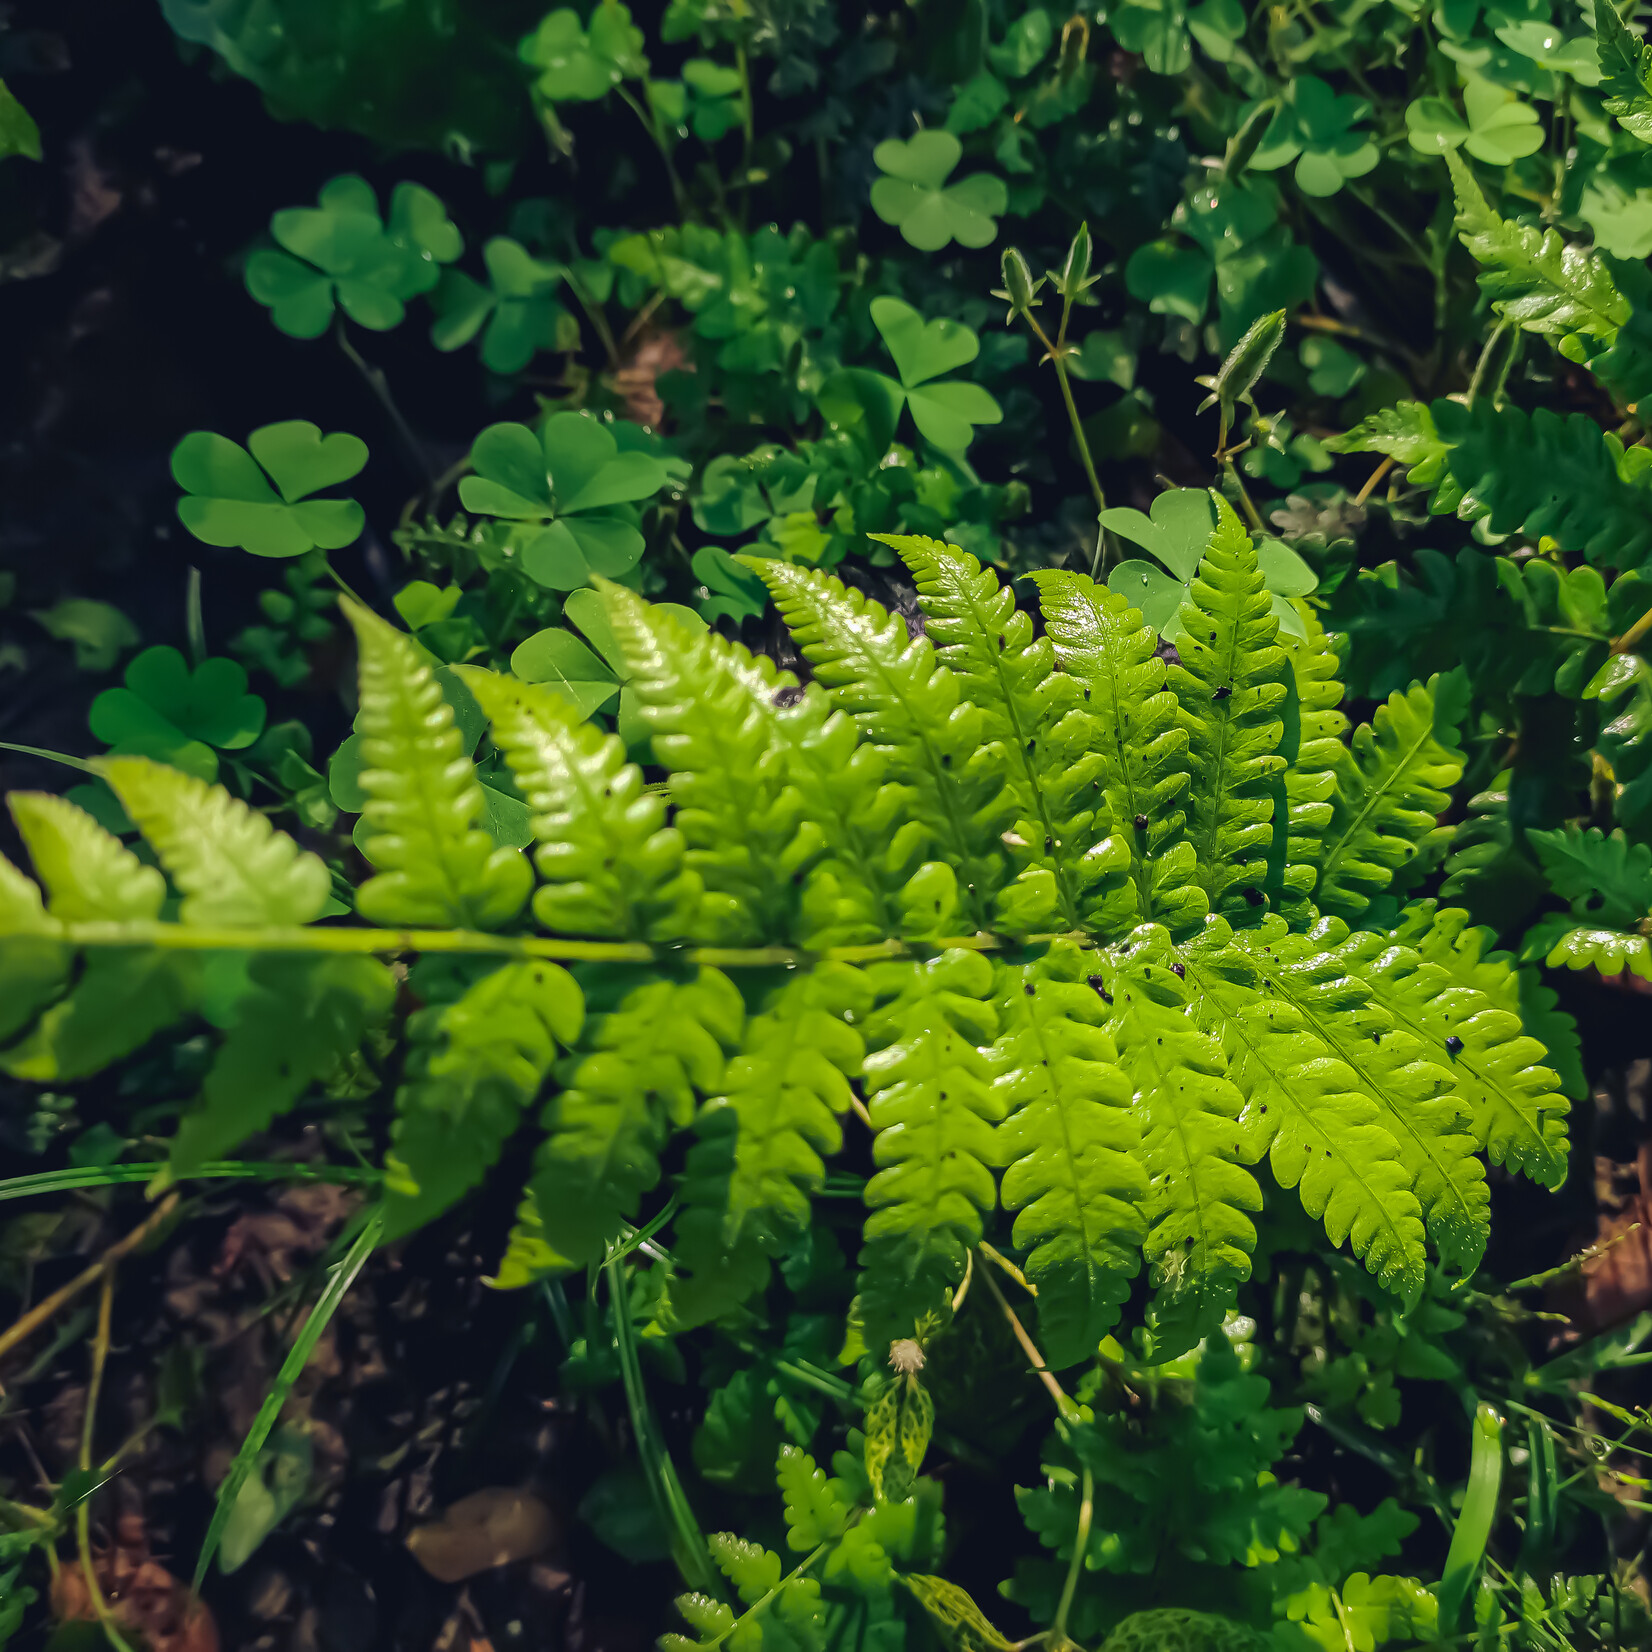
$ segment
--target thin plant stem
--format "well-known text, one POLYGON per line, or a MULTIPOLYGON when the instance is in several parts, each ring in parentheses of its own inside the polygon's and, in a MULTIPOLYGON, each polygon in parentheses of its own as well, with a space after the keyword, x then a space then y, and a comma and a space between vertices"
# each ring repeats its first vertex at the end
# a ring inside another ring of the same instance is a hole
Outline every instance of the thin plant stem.
POLYGON ((198 667, 208 656, 202 601, 202 579, 200 570, 192 565, 188 571, 186 591, 186 633, 193 667, 198 667))
POLYGON ((95 776, 98 772, 92 762, 50 749, 0 740, 0 749, 59 763, 95 776))
POLYGON ((1652 629, 1652 606, 1611 644, 1611 653, 1622 654, 1633 651, 1652 629))
MULTIPOLYGON (((111 1262, 103 1271, 97 1322, 92 1351, 91 1370, 83 1420, 79 1465, 83 1473, 90 1474, 95 1420, 110 1343, 115 1270, 111 1262)), ((80 1499, 76 1508, 76 1540, 81 1565, 91 1605, 105 1636, 116 1652, 132 1652, 132 1648, 121 1633, 98 1581, 90 1543, 90 1498, 88 1494, 80 1499)))
POLYGON ((608 1289, 612 1335, 640 1460, 665 1528, 671 1534, 673 1558, 689 1587, 720 1598, 721 1587, 702 1533, 665 1446, 659 1438, 645 1388, 631 1320, 623 1270, 612 1251, 602 1266, 608 1289))
POLYGON ((336 320, 335 337, 342 352, 357 370, 385 412, 404 447, 415 472, 428 488, 432 478, 428 459, 419 441, 395 400, 384 373, 365 359, 350 340, 344 318, 341 313, 336 320))
POLYGON ((1507 319, 1500 319, 1484 345, 1477 361, 1467 390, 1466 405, 1472 409, 1480 388, 1486 368, 1499 340, 1508 327, 1507 319))
POLYGON ((175 1192, 162 1201, 143 1223, 108 1248, 100 1257, 64 1286, 44 1299, 0 1335, 0 1359, 9 1353, 49 1320, 65 1305, 106 1274, 123 1258, 150 1237, 171 1215, 178 1205, 179 1197, 175 1192))
MULTIPOLYGON (((620 351, 605 313, 586 290, 570 268, 564 271, 564 279, 597 333, 607 355, 610 370, 617 369, 620 363, 620 351)), ((451 470, 433 486, 433 492, 438 494, 456 477, 451 470)), ((468 457, 461 462, 468 469, 468 457)))
POLYGON ((616 88, 618 95, 633 111, 651 138, 662 159, 679 218, 691 217, 688 200, 656 114, 651 108, 647 108, 622 85, 616 88))
POLYGON ((985 1241, 980 1241, 976 1247, 982 1255, 995 1264, 1033 1297, 1038 1297, 1037 1289, 1027 1279, 1022 1269, 1008 1259, 985 1241))
POLYGON ((1030 1366, 1050 1395, 1062 1420, 1070 1422, 1078 1420, 1078 1408, 1061 1387, 1019 1319, 1005 1298, 991 1270, 984 1268, 978 1272, 1007 1321, 1030 1366))
POLYGON ((1383 458, 1354 498, 1353 504, 1357 506, 1364 505, 1381 481, 1393 468, 1396 462, 1395 458, 1391 455, 1383 458))
MULTIPOLYGON (((1108 507, 1071 390, 1069 378, 1063 356, 1065 346, 1054 344, 1030 312, 1023 312, 1030 327, 1045 349, 1047 358, 1054 366, 1063 400, 1090 488, 1099 512, 1108 507)), ((1067 317, 1064 313, 1062 327, 1064 335, 1067 317)))
POLYGON ((324 554, 322 561, 322 565, 329 576, 345 595, 362 607, 367 608, 372 607, 350 585, 334 567, 324 554))
POLYGON ((1070 1562, 1050 1634, 1053 1645, 1060 1649, 1068 1640, 1067 1625, 1071 1608, 1084 1564, 1094 1514, 1094 1478, 1090 1467, 1084 1467, 1079 1514, 1070 1562))

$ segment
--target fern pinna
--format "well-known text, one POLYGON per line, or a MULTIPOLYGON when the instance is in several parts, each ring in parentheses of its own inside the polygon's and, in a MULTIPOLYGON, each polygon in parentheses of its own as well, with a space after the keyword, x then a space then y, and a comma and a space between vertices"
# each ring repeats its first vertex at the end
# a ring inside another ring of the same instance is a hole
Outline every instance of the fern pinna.
POLYGON ((373 869, 345 923, 343 880, 227 792, 139 757, 104 758, 99 769, 154 852, 152 865, 65 801, 27 794, 11 802, 40 883, 0 863, 0 1066, 42 1084, 83 1077, 191 1015, 219 1024, 223 1038, 173 1145, 171 1176, 223 1152, 338 1071, 396 1010, 392 956, 415 956, 387 1180, 387 1231, 405 1234, 479 1183, 531 1108, 542 1134, 500 1284, 600 1262, 658 1184, 672 1135, 690 1132, 670 1247, 676 1323, 704 1323, 751 1295, 798 1232, 846 1131, 872 1130, 858 1317, 868 1348, 936 1324, 1000 1205, 1037 1296, 1041 1346, 1056 1367, 1088 1358, 1133 1298, 1144 1358, 1176 1356, 1218 1325, 1252 1265, 1260 1163, 1400 1298, 1417 1296, 1429 1257, 1472 1270, 1487 1238, 1486 1156, 1553 1186, 1564 1172, 1566 1104, 1540 1044, 1522 1031, 1513 968, 1455 913, 1398 901, 1460 773, 1461 684, 1449 675, 1396 693, 1348 740, 1333 647, 1309 620, 1306 641, 1280 634, 1249 537, 1226 504, 1180 615, 1181 653, 1164 645, 1123 597, 1071 570, 1037 575, 1043 626, 975 559, 945 543, 892 537, 916 584, 924 631, 818 571, 753 558, 812 670, 809 683, 608 583, 600 591, 665 786, 650 786, 621 743, 548 689, 462 666, 444 684, 412 639, 357 605, 366 809, 356 838, 373 869), (473 694, 534 820, 532 862, 484 830, 484 795, 455 726, 452 696, 473 694), (213 985, 231 967, 251 977, 239 996, 213 985))

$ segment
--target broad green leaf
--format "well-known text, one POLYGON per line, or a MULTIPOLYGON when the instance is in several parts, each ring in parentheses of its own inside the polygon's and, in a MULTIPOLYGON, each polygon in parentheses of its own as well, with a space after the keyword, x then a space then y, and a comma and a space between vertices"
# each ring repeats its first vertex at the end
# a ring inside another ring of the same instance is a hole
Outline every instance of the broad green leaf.
POLYGON ((146 865, 74 804, 48 793, 10 793, 9 807, 49 900, 50 916, 64 923, 146 921, 157 919, 166 894, 165 878, 157 868, 146 865))

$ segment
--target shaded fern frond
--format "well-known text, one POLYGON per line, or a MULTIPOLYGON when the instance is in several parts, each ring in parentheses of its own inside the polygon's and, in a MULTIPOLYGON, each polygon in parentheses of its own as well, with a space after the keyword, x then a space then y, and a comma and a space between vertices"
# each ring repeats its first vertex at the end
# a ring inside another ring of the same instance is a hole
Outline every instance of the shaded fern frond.
POLYGON ((486 801, 450 708, 425 656, 412 639, 346 597, 339 605, 356 630, 360 659, 361 785, 368 799, 363 810, 362 852, 380 872, 357 890, 357 908, 372 921, 389 925, 493 929, 513 919, 526 901, 533 880, 530 867, 518 851, 497 847, 480 824, 486 801))
POLYGON ((1132 1108, 1132 1089, 1106 1026, 1107 1007, 1089 978, 1101 967, 1098 957, 1062 942, 1031 964, 1002 966, 998 982, 999 1036, 991 1052, 998 1069, 994 1084, 1009 1113, 999 1129, 1003 1207, 1016 1212, 1014 1245, 1028 1252, 1025 1274, 1037 1288, 1040 1347, 1056 1369, 1088 1357, 1113 1323, 1139 1265, 1149 1181, 1140 1161, 1140 1123, 1132 1108))
POLYGON ((1123 892, 1124 842, 1108 840, 1118 828, 1095 782, 1103 765, 1092 749, 1095 722, 1083 710, 1081 685, 1065 671, 1057 671, 1049 638, 1035 635, 1031 617, 1016 607, 1013 593, 973 557, 939 541, 913 536, 877 535, 897 551, 913 574, 937 657, 958 676, 963 694, 983 712, 985 738, 1002 748, 1006 786, 1013 799, 1014 835, 1021 840, 1015 858, 1027 862, 1001 921, 1011 930, 1110 928, 1129 921, 1134 906, 1123 892))
POLYGON ((1109 809, 1129 847, 1137 916, 1162 923, 1178 934, 1196 924, 1208 911, 1208 899, 1195 881, 1196 853, 1186 834, 1186 794, 1189 778, 1186 729, 1179 726, 1176 695, 1166 687, 1166 665, 1157 652, 1157 636, 1124 597, 1073 571, 1059 570, 1036 574, 1047 629, 1061 667, 1077 680, 1096 722, 1095 736, 1102 763, 1100 778, 1109 809))
POLYGON ((1464 763, 1456 732, 1468 706, 1467 676, 1458 669, 1391 695, 1370 725, 1360 726, 1338 765, 1330 826, 1326 833, 1314 901, 1323 911, 1352 917, 1363 911, 1418 852, 1450 800, 1449 788, 1461 777, 1464 763))
POLYGON ((1114 1000, 1112 1026, 1143 1138, 1141 1156, 1149 1178, 1145 1250, 1157 1291, 1146 1315, 1155 1359, 1167 1359, 1185 1351, 1218 1327, 1238 1285, 1248 1278, 1256 1234, 1248 1213, 1261 1209, 1261 1190, 1243 1165, 1245 1142, 1239 1120, 1244 1100, 1228 1076, 1219 1044, 1188 1016, 1189 991, 1165 930, 1155 925, 1141 927, 1113 956, 1105 973, 1114 1000))
POLYGON ((1282 782, 1287 825, 1282 841, 1277 829, 1270 855, 1268 894, 1294 918, 1301 914, 1316 884, 1327 830, 1333 820, 1337 772, 1344 760, 1349 720, 1340 708, 1344 690, 1339 675, 1341 661, 1315 615, 1304 618, 1305 638, 1280 637, 1288 655, 1293 692, 1285 701, 1281 752, 1288 764, 1282 782))
MULTIPOLYGON (((1242 1120, 1252 1158, 1266 1154, 1279 1184, 1297 1189, 1307 1214, 1323 1222, 1333 1245, 1347 1243, 1387 1288, 1408 1299, 1417 1298, 1423 1285, 1426 1258, 1421 1210, 1397 1141, 1383 1121, 1380 1107, 1316 1029, 1312 1016, 1284 995, 1269 991, 1248 947, 1237 946, 1227 924, 1215 920, 1189 950, 1188 981, 1196 985, 1195 1008, 1201 1022, 1221 1039, 1232 1077, 1246 1103, 1242 1120)), ((1272 915, 1252 934, 1250 946, 1278 947, 1289 932, 1283 920, 1272 915)))
POLYGON ((1212 912, 1234 914, 1247 910, 1267 877, 1269 848, 1274 836, 1275 783, 1286 766, 1278 751, 1285 728, 1281 714, 1287 697, 1286 656, 1277 641, 1279 629, 1249 535, 1233 508, 1224 500, 1218 501, 1218 521, 1181 608, 1179 664, 1171 666, 1166 680, 1178 702, 1180 726, 1187 732, 1191 782, 1187 791, 1188 835, 1196 856, 1195 880, 1206 893, 1212 912))
POLYGON ((158 918, 166 893, 166 880, 160 870, 143 862, 85 812, 63 798, 43 793, 11 793, 7 801, 35 870, 47 893, 50 916, 64 922, 141 921, 158 918))
POLYGON ((961 909, 970 924, 986 926, 993 897, 1007 876, 998 834, 1007 823, 1003 751, 985 742, 981 711, 962 697, 956 677, 935 659, 933 646, 925 636, 910 636, 904 621, 828 575, 767 559, 751 558, 747 563, 765 579, 788 627, 834 705, 853 716, 864 738, 886 751, 893 777, 913 787, 915 813, 932 835, 935 850, 951 863, 961 883, 961 909))

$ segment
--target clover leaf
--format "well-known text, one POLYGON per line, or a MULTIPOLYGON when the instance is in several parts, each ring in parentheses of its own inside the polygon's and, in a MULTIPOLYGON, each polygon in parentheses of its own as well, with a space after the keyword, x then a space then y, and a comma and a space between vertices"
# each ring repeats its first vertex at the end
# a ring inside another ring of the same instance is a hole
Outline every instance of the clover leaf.
POLYGON ((678 81, 650 81, 647 86, 648 102, 670 129, 690 129, 704 142, 712 144, 740 125, 743 116, 739 96, 743 83, 739 71, 702 57, 685 61, 678 81))
POLYGON ((364 327, 381 331, 398 326, 405 314, 405 301, 436 286, 442 266, 453 262, 463 251, 463 239, 438 197, 419 185, 405 181, 395 186, 388 225, 381 219, 375 190, 357 175, 335 177, 320 189, 317 207, 284 209, 273 215, 270 231, 283 250, 259 249, 249 256, 244 277, 251 297, 270 308, 275 326, 292 337, 315 338, 327 329, 337 308, 364 327))
POLYGON ((1108 23, 1119 45, 1127 51, 1139 53, 1150 71, 1161 75, 1178 75, 1187 71, 1192 61, 1188 14, 1185 0, 1123 0, 1122 4, 1108 12, 1108 23))
POLYGON ((743 618, 760 616, 768 605, 767 589, 762 580, 721 546, 703 546, 694 553, 691 563, 693 574, 707 589, 709 595, 698 603, 699 613, 709 624, 723 617, 731 618, 737 626, 743 618))
POLYGON ((1370 105, 1359 97, 1338 94, 1318 76, 1302 75, 1287 84, 1280 104, 1249 164, 1254 171, 1275 170, 1296 160, 1295 181, 1305 194, 1322 198, 1337 194, 1345 181, 1371 172, 1380 157, 1377 147, 1355 128, 1370 112, 1370 105))
MULTIPOLYGON (((1213 495, 1204 489, 1169 489, 1154 498, 1149 515, 1128 507, 1107 509, 1100 516, 1101 525, 1148 551, 1158 562, 1130 558, 1118 564, 1107 577, 1108 589, 1123 595, 1141 612, 1144 622, 1154 627, 1173 646, 1181 635, 1180 608, 1218 520, 1213 495)), ((1309 594, 1317 587, 1317 578, 1304 560, 1280 540, 1266 538, 1257 545, 1258 562, 1281 630, 1298 637, 1305 636, 1305 626, 1288 599, 1309 594)))
POLYGON ((1595 35, 1581 35, 1566 40, 1563 30, 1551 23, 1532 20, 1500 24, 1494 32, 1502 43, 1545 69, 1567 75, 1583 87, 1597 86, 1602 78, 1595 35))
POLYGON ((912 306, 887 295, 871 301, 871 317, 895 362, 905 399, 920 432, 934 446, 946 452, 962 452, 973 439, 975 427, 1000 423, 1003 416, 998 403, 983 387, 962 379, 933 382, 939 375, 973 362, 980 351, 977 335, 968 327, 944 317, 926 322, 912 306))
POLYGON ((207 658, 191 669, 178 649, 158 645, 140 652, 127 664, 123 686, 104 690, 92 702, 88 719, 93 734, 120 754, 149 756, 210 781, 216 778, 218 764, 214 750, 240 750, 252 745, 263 730, 267 710, 262 699, 247 691, 247 673, 238 663, 224 658, 207 658))
POLYGON ((977 173, 950 185, 945 182, 962 158, 962 143, 952 132, 926 128, 909 140, 889 139, 873 150, 873 160, 883 174, 871 184, 871 204, 879 219, 897 228, 908 243, 921 251, 938 251, 954 240, 967 248, 982 248, 992 243, 998 232, 997 218, 1008 209, 1008 190, 1002 179, 988 173, 977 173))
POLYGON ((177 505, 178 516, 190 533, 206 544, 273 558, 297 557, 315 549, 339 549, 354 542, 366 522, 362 508, 354 499, 314 499, 307 496, 355 477, 367 463, 368 447, 359 438, 342 432, 324 436, 316 425, 295 419, 262 427, 248 436, 248 450, 214 432, 191 432, 176 445, 171 458, 172 475, 187 494, 177 505))
POLYGON ((1478 77, 1470 77, 1464 85, 1465 120, 1447 100, 1430 96, 1413 101, 1405 110, 1409 145, 1424 154, 1441 154, 1461 148, 1488 165, 1505 166, 1542 148, 1544 133, 1537 113, 1505 89, 1478 77))
POLYGON ((566 629, 548 628, 531 635, 512 652, 511 671, 524 682, 547 685, 572 705, 582 720, 613 705, 620 690, 617 675, 578 637, 566 629))
POLYGON ((459 269, 446 269, 431 301, 437 315, 431 334, 432 344, 445 353, 459 348, 481 334, 480 357, 492 372, 511 375, 524 369, 539 350, 575 350, 579 343, 578 323, 554 296, 566 275, 561 267, 534 259, 519 242, 504 236, 492 238, 482 251, 490 282, 486 287, 459 269))
POLYGON ((571 591, 587 584, 594 573, 615 579, 633 569, 645 549, 632 504, 650 497, 684 473, 683 463, 632 448, 623 452, 613 430, 593 415, 565 410, 548 416, 539 433, 517 423, 490 425, 477 439, 470 454, 474 472, 459 483, 461 501, 468 511, 537 526, 521 543, 520 559, 523 570, 539 584, 553 590, 571 591))
POLYGON ((523 63, 539 71, 533 87, 536 95, 548 102, 596 101, 627 78, 643 78, 648 70, 643 33, 632 25, 631 12, 616 0, 601 0, 586 27, 575 10, 563 8, 548 13, 533 32, 521 39, 517 54, 523 63))

